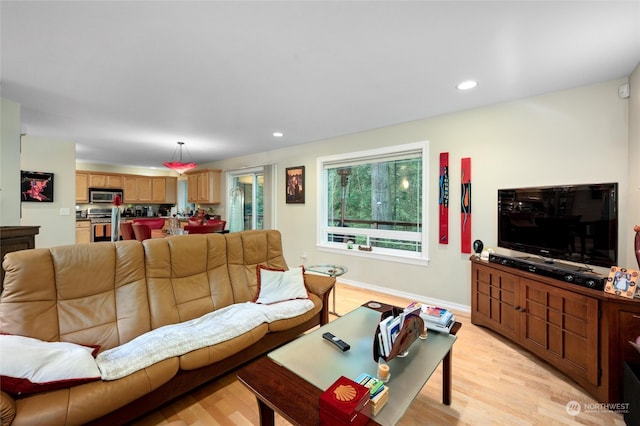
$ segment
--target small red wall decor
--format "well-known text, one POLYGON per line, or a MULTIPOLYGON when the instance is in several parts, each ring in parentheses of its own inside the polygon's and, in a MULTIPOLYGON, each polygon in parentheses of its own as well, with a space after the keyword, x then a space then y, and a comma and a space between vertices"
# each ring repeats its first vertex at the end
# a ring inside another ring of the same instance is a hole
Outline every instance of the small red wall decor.
POLYGON ((449 204, 449 152, 440 153, 439 198, 439 244, 448 244, 448 226, 449 204))
POLYGON ((471 158, 462 158, 461 161, 461 253, 471 253, 471 184, 471 158))

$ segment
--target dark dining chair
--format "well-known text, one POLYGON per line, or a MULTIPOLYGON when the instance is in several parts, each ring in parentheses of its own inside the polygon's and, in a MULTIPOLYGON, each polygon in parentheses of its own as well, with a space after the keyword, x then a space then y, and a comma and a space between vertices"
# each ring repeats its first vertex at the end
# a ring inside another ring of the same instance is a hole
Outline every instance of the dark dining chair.
POLYGON ((132 226, 136 240, 141 241, 152 238, 151 237, 151 229, 148 225, 141 223, 133 223, 132 226))

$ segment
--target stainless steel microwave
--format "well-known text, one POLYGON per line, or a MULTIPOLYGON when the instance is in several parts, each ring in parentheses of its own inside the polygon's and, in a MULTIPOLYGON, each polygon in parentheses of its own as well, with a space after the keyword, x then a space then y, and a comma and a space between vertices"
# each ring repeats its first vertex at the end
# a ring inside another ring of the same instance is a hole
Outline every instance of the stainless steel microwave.
POLYGON ((89 188, 89 199, 90 203, 113 203, 116 195, 119 195, 121 200, 123 196, 123 191, 119 189, 93 189, 89 188))

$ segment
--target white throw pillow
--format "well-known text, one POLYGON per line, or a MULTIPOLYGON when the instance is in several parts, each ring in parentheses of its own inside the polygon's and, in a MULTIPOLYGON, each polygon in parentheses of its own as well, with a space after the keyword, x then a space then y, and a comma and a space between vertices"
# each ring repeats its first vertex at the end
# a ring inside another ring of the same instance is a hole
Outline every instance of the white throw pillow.
POLYGON ((258 268, 258 296, 254 303, 268 304, 297 299, 308 299, 309 297, 304 282, 304 271, 302 267, 291 268, 289 271, 281 271, 268 269, 259 265, 258 268))
POLYGON ((97 348, 65 342, 47 342, 28 337, 12 335, 0 335, 0 379, 2 383, 2 390, 15 394, 26 394, 67 387, 101 379, 101 374, 94 357, 98 350, 97 348))

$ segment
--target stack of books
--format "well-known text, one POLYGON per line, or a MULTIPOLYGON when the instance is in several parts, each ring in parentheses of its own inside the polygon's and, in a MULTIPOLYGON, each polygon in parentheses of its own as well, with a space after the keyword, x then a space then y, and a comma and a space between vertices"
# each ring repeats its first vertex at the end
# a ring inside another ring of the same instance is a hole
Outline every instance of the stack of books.
POLYGON ((440 332, 449 333, 456 320, 455 316, 451 311, 444 308, 422 304, 420 315, 428 329, 440 332))
POLYGON ((389 390, 380 379, 366 373, 361 373, 355 380, 355 382, 369 389, 370 391, 371 414, 375 415, 379 412, 389 399, 389 390))

